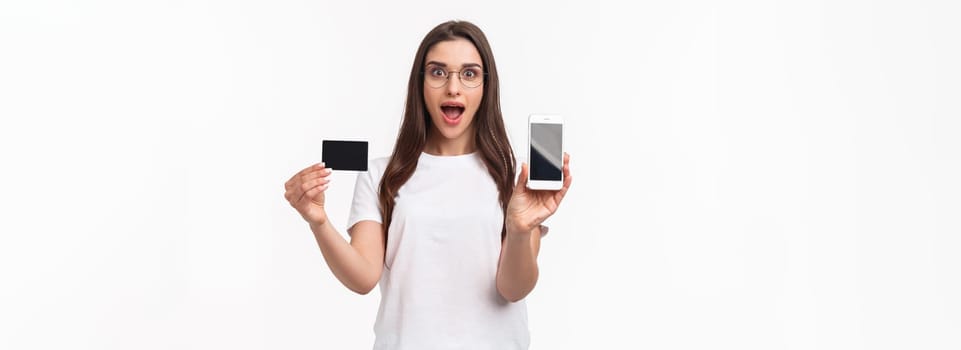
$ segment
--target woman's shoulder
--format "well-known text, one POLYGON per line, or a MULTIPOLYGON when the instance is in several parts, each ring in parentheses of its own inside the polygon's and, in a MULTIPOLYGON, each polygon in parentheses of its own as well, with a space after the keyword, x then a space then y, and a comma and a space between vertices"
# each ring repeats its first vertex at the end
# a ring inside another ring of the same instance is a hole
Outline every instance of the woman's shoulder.
POLYGON ((389 156, 385 156, 372 159, 368 161, 368 168, 367 172, 373 179, 378 180, 381 178, 389 162, 390 158, 389 156))

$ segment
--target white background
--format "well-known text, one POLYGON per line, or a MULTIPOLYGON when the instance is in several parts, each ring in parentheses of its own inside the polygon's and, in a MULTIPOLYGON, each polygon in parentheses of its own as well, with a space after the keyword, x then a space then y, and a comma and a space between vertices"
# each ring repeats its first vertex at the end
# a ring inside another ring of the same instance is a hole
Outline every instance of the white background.
MULTIPOLYGON (((526 116, 536 111, 564 114, 575 182, 542 246, 540 283, 528 298, 533 349, 961 349, 961 118, 961 30, 959 4, 949 1, 693 1, 626 3, 544 1, 539 3, 446 2, 192 1, 11 1, 0 2, 0 349, 363 349, 371 346, 379 292, 359 297, 338 283, 327 268, 305 224, 283 199, 283 183, 296 171, 319 160, 322 138, 370 139, 372 156, 387 156, 399 126, 410 65, 419 42, 434 25, 449 19, 471 19, 487 33, 500 69, 504 115, 518 157, 525 158, 526 116)), ((337 226, 345 223, 354 180, 353 174, 336 174, 328 197, 337 226)))

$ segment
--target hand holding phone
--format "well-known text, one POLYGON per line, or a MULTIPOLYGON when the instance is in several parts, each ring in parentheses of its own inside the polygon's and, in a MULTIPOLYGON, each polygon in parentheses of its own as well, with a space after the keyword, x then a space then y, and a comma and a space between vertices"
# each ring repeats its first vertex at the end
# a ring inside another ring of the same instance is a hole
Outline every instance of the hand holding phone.
POLYGON ((563 130, 564 122, 562 117, 558 115, 542 114, 530 114, 528 123, 529 135, 529 145, 528 159, 529 167, 527 187, 534 190, 559 190, 563 187, 564 177, 562 172, 564 151, 563 144, 563 130))

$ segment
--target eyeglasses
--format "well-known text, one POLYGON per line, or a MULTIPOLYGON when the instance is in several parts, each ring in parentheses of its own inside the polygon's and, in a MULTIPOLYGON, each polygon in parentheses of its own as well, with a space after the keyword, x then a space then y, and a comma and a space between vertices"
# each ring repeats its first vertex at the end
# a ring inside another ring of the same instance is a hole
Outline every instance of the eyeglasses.
POLYGON ((444 68, 439 66, 429 65, 424 72, 425 79, 429 86, 433 88, 440 88, 445 87, 453 73, 457 74, 462 85, 466 88, 475 88, 483 84, 484 76, 488 74, 482 71, 481 67, 471 67, 465 68, 460 71, 449 71, 444 68))

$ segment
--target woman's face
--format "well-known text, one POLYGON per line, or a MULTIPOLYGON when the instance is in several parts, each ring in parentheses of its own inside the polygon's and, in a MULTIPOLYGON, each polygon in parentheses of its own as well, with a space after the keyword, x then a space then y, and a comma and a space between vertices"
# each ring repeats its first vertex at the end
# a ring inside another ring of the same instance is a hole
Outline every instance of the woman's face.
POLYGON ((424 70, 424 100, 434 128, 440 136, 449 141, 464 141, 472 138, 472 121, 480 105, 483 95, 484 68, 479 52, 471 42, 465 39, 460 38, 455 40, 438 42, 427 52, 424 70), (446 82, 441 76, 448 72, 446 82))

